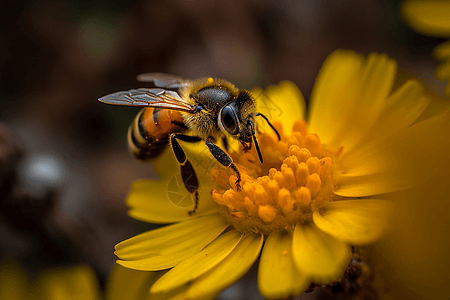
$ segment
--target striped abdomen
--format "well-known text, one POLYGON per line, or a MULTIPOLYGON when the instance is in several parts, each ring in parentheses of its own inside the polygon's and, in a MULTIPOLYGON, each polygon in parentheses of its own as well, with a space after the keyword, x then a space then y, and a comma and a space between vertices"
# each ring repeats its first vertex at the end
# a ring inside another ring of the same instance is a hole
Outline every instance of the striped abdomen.
POLYGON ((134 157, 139 160, 146 161, 155 157, 162 153, 169 142, 170 134, 174 132, 182 132, 187 129, 183 123, 183 118, 180 112, 172 110, 163 109, 148 107, 150 108, 143 108, 137 115, 128 129, 128 142, 129 148, 134 157))

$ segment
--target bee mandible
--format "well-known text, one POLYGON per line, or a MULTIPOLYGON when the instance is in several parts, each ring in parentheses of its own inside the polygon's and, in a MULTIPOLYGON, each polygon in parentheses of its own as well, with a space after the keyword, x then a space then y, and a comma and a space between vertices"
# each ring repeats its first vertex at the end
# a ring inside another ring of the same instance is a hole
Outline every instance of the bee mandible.
POLYGON ((232 138, 238 140, 246 151, 251 149, 253 140, 260 162, 264 161, 255 134, 255 116, 261 116, 275 132, 280 140, 279 134, 267 118, 256 110, 255 100, 251 93, 245 90, 236 88, 232 83, 222 79, 205 78, 192 80, 177 76, 159 73, 146 73, 138 76, 137 80, 143 82, 152 82, 157 88, 142 88, 116 92, 97 99, 101 102, 113 105, 144 107, 137 115, 128 129, 128 141, 129 149, 136 159, 143 161, 149 161, 162 153, 169 143, 180 166, 182 179, 185 187, 195 198, 195 207, 187 213, 193 214, 198 208, 199 191, 199 182, 194 170, 183 149, 178 141, 193 142, 204 141, 212 155, 222 166, 229 167, 236 173, 237 179, 235 183, 238 190, 240 190, 241 174, 229 154, 216 145, 217 141, 222 140, 227 151, 227 138, 232 138))

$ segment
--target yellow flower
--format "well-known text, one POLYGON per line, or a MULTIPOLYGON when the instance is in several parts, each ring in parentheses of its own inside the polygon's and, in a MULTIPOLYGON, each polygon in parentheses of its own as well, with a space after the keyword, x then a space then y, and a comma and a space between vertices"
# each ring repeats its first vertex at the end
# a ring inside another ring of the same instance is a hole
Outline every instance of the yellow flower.
MULTIPOLYGON (((446 38, 450 37, 450 2, 441 0, 408 0, 403 2, 401 9, 402 14, 405 20, 414 30, 427 35, 446 38)), ((438 59, 444 61, 444 63, 440 65, 436 71, 436 76, 439 80, 446 81, 450 79, 450 40, 434 48, 434 56, 438 59)), ((450 96, 450 84, 447 84, 445 92, 446 96, 450 96)))
POLYGON ((56 300, 62 299, 71 300, 94 300, 102 298, 97 280, 92 270, 86 266, 76 266, 64 268, 54 268, 43 271, 32 280, 19 265, 13 262, 3 261, 0 265, 0 299, 21 300, 29 299, 56 300))
MULTIPOLYGON (((258 110, 268 116, 281 136, 280 141, 267 125, 260 126, 259 142, 265 162, 260 164, 254 149, 246 154, 236 147, 229 151, 242 174, 242 188, 238 191, 235 185, 236 176, 227 169, 211 168, 216 163, 202 145, 183 144, 199 175, 202 189, 199 208, 195 216, 188 216, 189 207, 172 203, 189 203, 183 199, 186 195, 173 172, 177 165, 169 151, 154 164, 162 181, 143 180, 134 183, 127 200, 131 216, 147 222, 174 224, 140 234, 116 245, 119 266, 137 270, 128 273, 153 278, 144 280, 150 286, 150 297, 181 299, 209 299, 243 276, 259 256, 258 287, 265 298, 285 298, 303 293, 312 283, 327 284, 341 279, 352 255, 351 246, 366 245, 377 241, 387 229, 390 204, 386 199, 386 194, 407 188, 420 181, 423 175, 411 172, 401 153, 396 150, 396 143, 407 144, 411 141, 408 132, 416 127, 412 125, 428 104, 422 84, 412 79, 393 92, 391 90, 397 71, 396 63, 385 55, 371 54, 367 58, 349 51, 335 51, 325 62, 316 81, 311 97, 308 123, 304 122, 305 106, 301 93, 293 83, 285 82, 267 88, 265 92, 259 89, 252 91, 258 101, 258 110), (162 271, 166 271, 144 275, 141 271, 162 271)), ((118 268, 116 273, 122 276, 126 269, 118 268)))

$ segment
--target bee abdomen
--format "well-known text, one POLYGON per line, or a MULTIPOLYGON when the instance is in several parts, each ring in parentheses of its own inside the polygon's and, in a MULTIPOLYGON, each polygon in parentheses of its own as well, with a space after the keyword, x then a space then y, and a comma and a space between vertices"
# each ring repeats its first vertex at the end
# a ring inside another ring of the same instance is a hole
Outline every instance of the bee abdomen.
POLYGON ((142 161, 147 161, 153 159, 164 151, 169 142, 170 133, 184 131, 186 128, 183 123, 183 118, 179 112, 175 111, 150 107, 142 109, 137 115, 128 129, 128 143, 130 151, 135 158, 142 161))

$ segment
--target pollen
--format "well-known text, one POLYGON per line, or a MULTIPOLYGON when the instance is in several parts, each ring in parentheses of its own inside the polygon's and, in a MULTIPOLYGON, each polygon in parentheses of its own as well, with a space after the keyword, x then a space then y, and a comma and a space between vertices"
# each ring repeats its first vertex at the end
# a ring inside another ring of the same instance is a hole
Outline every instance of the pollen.
POLYGON ((336 200, 338 196, 333 194, 333 167, 336 163, 340 155, 326 150, 317 134, 307 132, 306 123, 302 120, 294 122, 291 135, 287 135, 283 130, 281 123, 273 122, 281 137, 280 141, 272 131, 259 134, 258 138, 265 163, 261 164, 254 149, 247 152, 242 151, 232 154, 241 173, 242 181, 240 190, 235 187, 236 176, 229 171, 221 168, 215 168, 210 172, 213 178, 222 189, 212 190, 212 196, 216 203, 223 207, 222 211, 238 231, 245 232, 262 232, 266 234, 282 230, 292 230, 297 223, 310 220, 314 211, 319 210, 324 203, 336 200))

